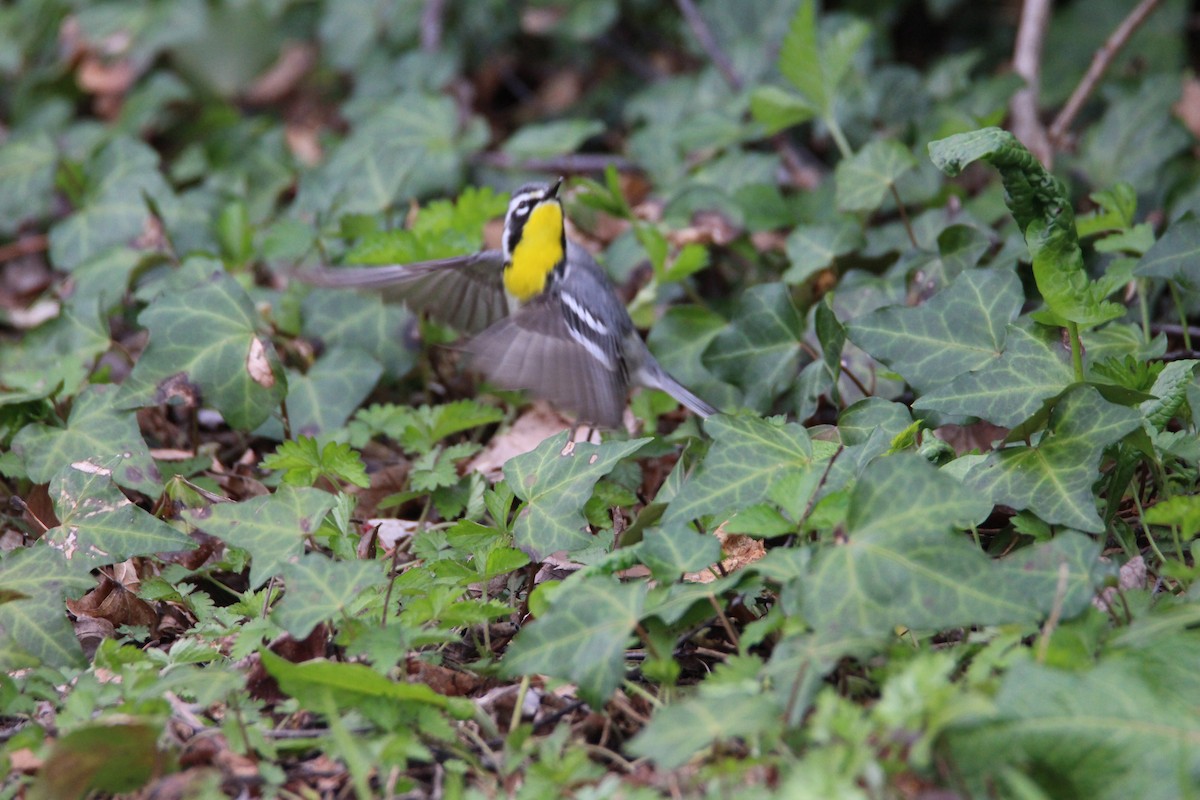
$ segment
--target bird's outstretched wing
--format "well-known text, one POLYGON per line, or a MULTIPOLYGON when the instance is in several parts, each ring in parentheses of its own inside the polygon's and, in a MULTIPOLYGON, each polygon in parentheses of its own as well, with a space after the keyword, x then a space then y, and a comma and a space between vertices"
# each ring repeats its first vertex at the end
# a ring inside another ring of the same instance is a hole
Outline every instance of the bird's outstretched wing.
POLYGON ((526 304, 513 315, 498 322, 465 344, 473 367, 499 387, 509 389, 523 389, 563 409, 575 412, 581 421, 608 428, 619 428, 626 403, 627 378, 617 342, 596 341, 587 346, 570 329, 559 298, 553 294, 546 294, 526 304))
POLYGON ((504 254, 497 250, 485 250, 473 254, 410 264, 369 267, 324 267, 297 272, 296 277, 304 282, 321 287, 378 290, 386 301, 404 302, 411 310, 428 314, 431 318, 467 334, 483 331, 510 313, 509 302, 503 287, 504 254))

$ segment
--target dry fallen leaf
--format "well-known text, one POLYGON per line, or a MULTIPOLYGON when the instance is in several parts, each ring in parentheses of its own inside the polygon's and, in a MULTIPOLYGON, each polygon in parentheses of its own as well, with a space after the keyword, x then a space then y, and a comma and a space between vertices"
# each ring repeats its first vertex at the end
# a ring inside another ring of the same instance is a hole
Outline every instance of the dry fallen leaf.
POLYGON ((271 364, 265 346, 260 338, 256 336, 252 339, 247 358, 247 370, 254 381, 267 388, 274 386, 275 382, 275 376, 271 369, 271 364))

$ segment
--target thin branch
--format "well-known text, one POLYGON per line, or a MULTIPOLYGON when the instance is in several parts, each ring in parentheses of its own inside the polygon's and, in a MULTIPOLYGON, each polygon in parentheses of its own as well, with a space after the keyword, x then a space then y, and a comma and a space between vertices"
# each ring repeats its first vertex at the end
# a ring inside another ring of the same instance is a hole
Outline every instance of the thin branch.
POLYGON ((12 260, 39 252, 45 252, 48 248, 48 236, 39 234, 20 238, 16 241, 0 246, 0 263, 12 260))
POLYGON ((426 0, 422 13, 420 23, 420 49, 424 52, 436 52, 441 46, 443 27, 443 22, 446 0, 426 0))
POLYGON ((1070 126, 1118 53, 1136 30, 1155 9, 1161 0, 1142 0, 1119 25, 1094 55, 1087 71, 1074 91, 1049 128, 1049 139, 1056 146, 1061 146, 1070 126))
POLYGON ((731 61, 718 44, 711 30, 699 12, 692 0, 676 0, 676 4, 696 39, 707 55, 730 86, 735 92, 743 89, 743 83, 739 75, 735 71, 731 61))
POLYGON ((1040 87, 1040 72, 1043 44, 1050 14, 1051 0, 1024 0, 1014 48, 1013 63, 1014 72, 1025 80, 1026 85, 1013 96, 1010 105, 1012 133, 1040 160, 1048 166, 1052 157, 1052 149, 1039 115, 1038 102, 1040 87))

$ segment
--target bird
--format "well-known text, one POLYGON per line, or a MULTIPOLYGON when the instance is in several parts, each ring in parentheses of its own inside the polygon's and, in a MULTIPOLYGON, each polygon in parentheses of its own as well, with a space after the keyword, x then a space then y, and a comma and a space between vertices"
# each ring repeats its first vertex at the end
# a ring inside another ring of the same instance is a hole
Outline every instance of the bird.
POLYGON ((525 390, 576 416, 579 422, 607 429, 620 428, 630 386, 662 390, 703 419, 718 411, 673 378, 648 350, 604 271, 586 249, 566 236, 566 217, 558 193, 563 180, 523 185, 512 194, 505 217, 501 248, 417 263, 359 267, 322 267, 300 273, 301 280, 317 286, 381 291, 385 300, 402 300, 411 308, 470 337, 463 346, 471 367, 501 389, 525 390))

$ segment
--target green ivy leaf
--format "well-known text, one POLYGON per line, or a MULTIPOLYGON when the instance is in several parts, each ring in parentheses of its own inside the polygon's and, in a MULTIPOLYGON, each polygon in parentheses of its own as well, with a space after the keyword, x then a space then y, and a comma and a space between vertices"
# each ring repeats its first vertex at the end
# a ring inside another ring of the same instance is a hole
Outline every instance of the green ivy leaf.
POLYGON ((1164 430, 1169 422, 1177 415, 1187 401, 1187 389, 1194 384, 1194 380, 1200 360, 1192 359, 1184 359, 1167 363, 1158 375, 1149 391, 1155 399, 1143 401, 1138 408, 1147 422, 1157 430, 1164 430))
POLYGON ((62 552, 45 544, 37 544, 9 552, 0 559, 0 585, 8 592, 20 595, 20 599, 0 604, 0 668, 9 672, 41 665, 53 667, 82 666, 85 662, 79 643, 65 612, 64 599, 78 597, 95 585, 94 579, 66 559, 62 552))
POLYGON ((714 338, 704 353, 704 362, 719 377, 744 389, 743 403, 756 410, 766 411, 779 393, 794 383, 799 366, 804 330, 804 321, 792 301, 788 288, 782 282, 751 286, 737 298, 732 317, 727 329, 714 338))
POLYGON ((699 571, 721 560, 721 549, 719 540, 713 535, 698 534, 693 530, 681 524, 648 530, 639 549, 639 557, 658 575, 668 579, 677 579, 682 573, 699 571))
POLYGON ((49 490, 60 525, 46 533, 48 541, 61 549, 69 560, 77 559, 93 568, 122 561, 134 556, 195 549, 197 545, 191 538, 130 502, 113 483, 110 470, 90 462, 76 462, 62 468, 50 482, 49 490))
POLYGON ((1032 511, 1045 521, 1095 533, 1104 532, 1104 524, 1096 511, 1096 498, 1091 486, 1099 479, 1099 462, 1104 449, 1140 426, 1142 416, 1138 411, 1106 402, 1091 386, 1081 386, 1067 393, 1055 406, 1050 416, 1047 432, 1033 444, 1008 447, 994 452, 968 475, 968 484, 991 497, 995 503, 1032 511))
POLYGON ((703 364, 702 357, 707 347, 727 326, 726 320, 715 312, 708 309, 690 305, 672 307, 657 321, 647 337, 647 344, 663 366, 682 383, 719 408, 730 406, 736 400, 737 390, 732 386, 718 380, 703 364))
POLYGON ((189 290, 158 296, 138 317, 150 332, 150 341, 123 387, 117 401, 122 407, 129 408, 165 403, 178 396, 192 401, 198 390, 202 400, 216 408, 232 428, 250 431, 262 423, 279 404, 287 390, 285 376, 274 347, 256 332, 261 320, 248 296, 238 283, 221 271, 204 284, 189 290))
MULTIPOLYGON (((375 386, 382 374, 382 369, 376 360, 361 350, 351 349, 331 349, 318 358, 305 374, 289 370, 287 377, 287 409, 292 435, 316 437, 329 434, 341 428, 375 386)), ((276 440, 282 440, 284 436, 282 422, 272 416, 255 433, 276 440)))
POLYGON ((513 533, 518 546, 537 559, 560 550, 571 552, 596 545, 594 537, 583 529, 585 521, 582 510, 598 480, 609 473, 621 459, 631 455, 651 440, 647 438, 596 445, 578 442, 568 446, 569 430, 544 440, 535 450, 510 459, 503 468, 505 478, 518 497, 526 502, 514 522, 513 533))
MULTIPOLYGON (((712 516, 712 528, 741 511, 767 499, 772 484, 796 478, 807 492, 816 492, 816 480, 806 480, 820 472, 816 465, 830 457, 835 447, 826 442, 815 448, 803 426, 793 423, 782 424, 749 416, 714 416, 704 421, 705 431, 714 439, 711 448, 698 470, 686 480, 662 518, 665 528, 712 516)), ((802 505, 807 498, 797 499, 802 505)))
POLYGON ((1008 326, 1003 351, 980 369, 959 376, 917 399, 912 408, 933 410, 948 414, 975 416, 1005 427, 1015 427, 1040 409, 1044 401, 1062 392, 1072 381, 1071 371, 1064 359, 1060 340, 1048 329, 1040 326, 1015 323, 1008 326))
POLYGON ((575 152, 586 140, 604 132, 605 128, 604 124, 598 120, 572 119, 564 119, 550 122, 524 125, 508 138, 501 149, 515 160, 547 158, 575 152))
POLYGON ((111 385, 94 385, 86 388, 76 398, 64 429, 40 424, 25 426, 13 440, 13 451, 22 458, 30 479, 39 483, 47 483, 62 469, 75 462, 88 461, 111 471, 113 480, 119 485, 156 497, 162 492, 161 476, 142 437, 134 413, 118 409, 115 401, 119 397, 118 387, 111 385))
POLYGON ((1017 770, 1048 796, 1065 793, 1075 797, 1114 800, 1136 796, 1150 800, 1164 800, 1187 795, 1194 787, 1194 776, 1200 769, 1200 723, 1185 700, 1164 698, 1126 661, 1108 661, 1086 670, 1064 670, 1026 661, 1015 664, 1005 675, 995 701, 996 713, 989 719, 977 719, 954 726, 946 735, 947 753, 960 775, 970 776, 968 793, 989 792, 1009 770, 1017 770))
POLYGON ((851 212, 873 211, 879 208, 900 177, 917 166, 916 159, 904 145, 894 140, 873 140, 853 155, 840 161, 835 168, 836 205, 839 210, 851 212))
POLYGON ((413 317, 403 305, 385 302, 379 294, 345 290, 324 289, 308 293, 301 305, 302 333, 306 338, 323 343, 330 349, 358 349, 368 354, 383 366, 387 375, 397 378, 406 375, 416 363, 414 348, 406 345, 409 339, 406 331, 413 317))
POLYGON ((816 630, 868 635, 883 634, 900 624, 919 630, 1036 621, 1058 604, 1066 619, 1082 610, 1091 598, 1097 578, 1099 546, 1080 534, 1062 534, 1047 545, 1020 551, 996 563, 971 542, 954 531, 984 519, 992 506, 985 498, 936 470, 919 456, 903 453, 877 460, 866 469, 851 493, 845 541, 824 547, 816 555, 809 575, 800 579, 804 615, 816 630), (1060 568, 1068 569, 1065 594, 1060 587, 1060 568))
POLYGON ((361 596, 369 590, 384 584, 387 579, 379 561, 335 561, 320 553, 311 552, 282 566, 286 587, 285 595, 273 611, 275 620, 296 640, 303 640, 321 622, 345 617, 354 606, 361 602, 361 596))
POLYGON ((629 743, 630 752, 637 756, 652 759, 659 768, 669 770, 683 766, 695 754, 716 742, 742 738, 750 739, 779 727, 778 711, 774 703, 765 695, 737 692, 713 697, 698 697, 663 706, 652 719, 629 743))
POLYGON ((1190 288, 1200 288, 1200 281, 1197 277, 1196 267, 1197 259, 1200 255, 1200 219, 1191 211, 1171 224, 1163 235, 1145 254, 1138 262, 1133 273, 1140 277, 1149 277, 1175 281, 1190 288))
POLYGON ((183 512, 183 518, 191 524, 235 547, 247 550, 251 556, 250 586, 257 589, 269 578, 280 574, 285 564, 298 560, 303 553, 305 538, 315 532, 322 519, 335 503, 335 496, 315 489, 283 487, 273 494, 257 497, 237 503, 225 503, 183 512))
POLYGON ((889 306, 857 318, 846 325, 849 338, 866 352, 898 372, 918 392, 927 392, 964 374, 982 369, 1003 356, 1008 323, 1016 319, 1024 299, 1019 280, 1014 272, 1006 270, 976 270, 962 273, 952 284, 918 307, 889 306))
POLYGON ((545 674, 577 683, 581 697, 594 707, 599 709, 624 678, 624 656, 628 640, 641 616, 648 588, 646 583, 622 583, 606 577, 579 581, 569 587, 561 587, 554 593, 549 612, 521 630, 509 646, 502 667, 507 675, 545 674))
POLYGON ((150 214, 145 198, 149 196, 169 209, 175 196, 158 169, 159 155, 146 144, 128 137, 118 137, 103 148, 87 165, 87 190, 82 205, 76 212, 54 226, 50 232, 50 257, 56 267, 68 271, 112 246, 125 244, 140 235, 150 214))
POLYGON ((55 169, 59 155, 49 133, 42 132, 25 136, 13 136, 0 146, 0 232, 7 236, 14 234, 23 221, 39 219, 50 213, 53 194, 55 169))
POLYGON ((452 98, 416 93, 405 93, 377 106, 333 152, 331 157, 317 169, 301 177, 294 211, 299 214, 373 214, 390 209, 401 197, 412 197, 455 188, 460 178, 464 157, 485 144, 478 121, 463 126, 458 107, 452 98))
POLYGON ((784 282, 793 285, 802 283, 819 271, 836 264, 837 258, 860 249, 865 242, 859 225, 851 220, 800 225, 793 229, 786 242, 786 250, 790 266, 782 277, 784 282))

